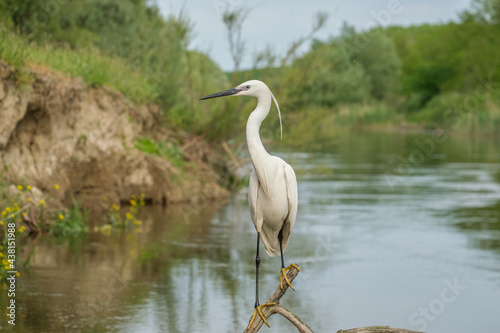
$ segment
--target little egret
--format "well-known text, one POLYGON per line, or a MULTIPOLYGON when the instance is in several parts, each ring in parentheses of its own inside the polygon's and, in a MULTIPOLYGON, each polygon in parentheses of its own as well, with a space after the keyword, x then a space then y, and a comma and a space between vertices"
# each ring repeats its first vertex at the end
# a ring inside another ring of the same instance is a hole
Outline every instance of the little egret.
POLYGON ((226 96, 251 96, 257 98, 257 106, 248 119, 246 127, 246 138, 248 148, 254 169, 251 174, 249 185, 249 203, 252 219, 257 232, 256 269, 256 297, 254 313, 250 321, 250 326, 258 313, 266 324, 269 325, 261 311, 262 307, 274 305, 274 303, 259 304, 258 288, 259 266, 260 262, 259 251, 259 239, 263 243, 268 254, 273 258, 276 251, 281 257, 280 285, 283 290, 283 280, 293 289, 286 275, 287 271, 292 267, 298 268, 294 263, 285 268, 283 254, 288 244, 289 239, 297 214, 298 196, 296 176, 293 168, 282 159, 269 154, 262 144, 259 133, 260 126, 269 113, 272 99, 277 106, 280 123, 280 130, 282 130, 281 117, 279 106, 274 96, 266 84, 257 80, 250 80, 234 88, 209 95, 202 98, 202 100, 226 96))

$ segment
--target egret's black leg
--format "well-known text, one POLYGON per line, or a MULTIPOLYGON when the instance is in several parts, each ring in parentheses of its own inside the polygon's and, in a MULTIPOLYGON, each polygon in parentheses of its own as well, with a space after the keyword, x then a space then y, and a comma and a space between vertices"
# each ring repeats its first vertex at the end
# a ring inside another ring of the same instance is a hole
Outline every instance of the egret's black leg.
POLYGON ((261 309, 264 307, 269 306, 275 305, 277 303, 266 303, 262 305, 259 304, 259 290, 258 286, 259 274, 260 259, 259 252, 260 239, 260 235, 261 234, 257 233, 257 239, 256 260, 256 296, 254 313, 250 320, 249 324, 247 328, 247 329, 250 328, 257 314, 259 314, 259 315, 267 326, 270 327, 261 309))
POLYGON ((280 246, 281 262, 282 268, 285 268, 284 261, 283 251, 282 247, 283 233, 283 227, 282 227, 278 235, 278 238, 280 246))
POLYGON ((256 308, 260 305, 259 302, 259 290, 258 286, 259 274, 260 258, 259 254, 260 236, 258 232, 257 234, 257 240, 256 257, 256 261, 255 259, 256 265, 256 293, 255 308, 256 308))
POLYGON ((292 268, 290 267, 294 267, 299 271, 300 271, 299 267, 293 263, 291 263, 286 269, 284 263, 283 249, 282 245, 283 237, 283 226, 278 234, 278 238, 280 246, 281 263, 282 267, 280 271, 280 286, 283 291, 283 279, 284 279, 287 285, 293 290, 294 290, 293 286, 291 284, 286 275, 286 272, 292 268))

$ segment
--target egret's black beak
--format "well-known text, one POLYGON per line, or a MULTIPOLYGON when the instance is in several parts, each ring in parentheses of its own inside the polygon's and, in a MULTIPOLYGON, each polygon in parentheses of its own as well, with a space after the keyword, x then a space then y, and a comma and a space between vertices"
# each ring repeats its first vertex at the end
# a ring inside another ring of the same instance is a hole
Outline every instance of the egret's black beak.
POLYGON ((220 97, 233 95, 241 91, 242 90, 237 88, 233 88, 231 89, 219 92, 200 98, 200 100, 202 100, 214 98, 220 97))

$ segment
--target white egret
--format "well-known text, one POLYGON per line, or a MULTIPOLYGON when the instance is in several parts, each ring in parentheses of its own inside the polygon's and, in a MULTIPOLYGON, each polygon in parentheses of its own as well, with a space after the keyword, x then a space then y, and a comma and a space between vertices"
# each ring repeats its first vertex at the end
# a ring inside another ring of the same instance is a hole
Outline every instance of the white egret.
POLYGON ((249 328, 258 313, 265 323, 269 326, 261 310, 265 306, 275 305, 273 303, 259 304, 258 285, 260 259, 259 254, 259 239, 263 243, 268 254, 272 257, 277 253, 281 256, 280 285, 283 290, 283 280, 293 289, 286 276, 286 272, 292 267, 298 268, 294 263, 285 268, 283 254, 286 249, 297 214, 298 198, 296 175, 292 167, 280 158, 269 154, 263 146, 259 133, 260 126, 269 113, 271 105, 271 99, 275 101, 280 121, 280 130, 282 129, 280 109, 274 96, 266 84, 257 80, 251 80, 241 84, 234 88, 209 95, 200 99, 207 99, 225 96, 251 96, 257 98, 257 106, 248 119, 246 127, 246 138, 248 148, 254 169, 251 174, 249 185, 249 203, 252 219, 257 232, 256 269, 256 294, 255 309, 249 325, 249 328))

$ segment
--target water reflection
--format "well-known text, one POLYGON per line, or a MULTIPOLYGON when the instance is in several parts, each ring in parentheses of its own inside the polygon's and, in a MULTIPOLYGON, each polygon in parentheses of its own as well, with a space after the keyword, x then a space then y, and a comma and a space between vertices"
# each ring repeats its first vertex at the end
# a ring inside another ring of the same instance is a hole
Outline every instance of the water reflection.
MULTIPOLYGON (((300 206, 298 218, 285 259, 299 263, 303 269, 294 283, 297 291, 288 293, 281 301, 317 331, 328 331, 376 324, 421 329, 422 321, 417 321, 419 308, 435 304, 447 282, 456 280, 468 288, 431 321, 427 320, 425 330, 429 332, 495 331, 500 325, 496 312, 500 305, 500 159, 493 140, 471 140, 451 138, 435 146, 433 152, 404 173, 398 173, 398 166, 429 136, 417 135, 354 133, 330 145, 327 141, 317 152, 301 153, 290 151, 281 152, 296 170, 299 178, 300 206), (388 174, 399 177, 391 185, 388 174), (482 308, 473 316, 468 312, 473 308, 482 308)), ((255 232, 248 213, 246 192, 234 194, 229 202, 205 205, 200 207, 180 206, 167 208, 150 207, 142 212, 142 231, 107 235, 92 233, 72 247, 56 244, 47 238, 40 240, 30 269, 22 272, 19 282, 17 326, 11 329, 2 317, 1 328, 19 332, 242 332, 253 310, 255 232)), ((262 302, 278 284, 280 259, 266 256, 262 258, 261 270, 262 302)), ((281 318, 271 317, 271 332, 287 332, 294 329, 281 318)), ((8 301, 2 294, 1 307, 8 301)))
POLYGON ((465 232, 471 240, 472 245, 481 249, 495 251, 500 254, 500 200, 490 205, 475 207, 466 207, 455 210, 456 226, 465 232))

